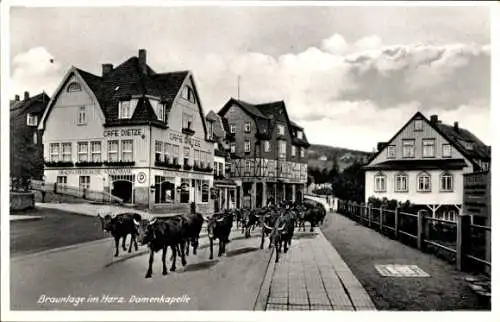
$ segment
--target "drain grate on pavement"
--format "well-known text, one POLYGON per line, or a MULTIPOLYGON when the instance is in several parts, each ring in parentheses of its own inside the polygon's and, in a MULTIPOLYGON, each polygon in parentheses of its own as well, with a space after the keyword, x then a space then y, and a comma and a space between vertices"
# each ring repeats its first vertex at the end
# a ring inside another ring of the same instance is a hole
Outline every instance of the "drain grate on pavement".
POLYGON ((411 265, 389 264, 384 265, 375 265, 375 269, 378 271, 380 275, 387 277, 429 277, 431 276, 416 265, 411 265))

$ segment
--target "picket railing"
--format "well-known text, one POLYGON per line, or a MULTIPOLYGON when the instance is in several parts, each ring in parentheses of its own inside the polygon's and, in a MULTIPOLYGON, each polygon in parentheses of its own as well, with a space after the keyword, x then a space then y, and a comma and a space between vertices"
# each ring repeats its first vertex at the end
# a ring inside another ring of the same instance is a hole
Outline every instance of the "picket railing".
POLYGON ((103 203, 115 203, 122 204, 123 200, 122 199, 104 191, 97 191, 80 187, 69 186, 65 184, 57 183, 47 183, 43 181, 37 180, 32 180, 30 185, 32 190, 36 190, 44 192, 53 192, 57 194, 65 195, 103 203))
POLYGON ((491 244, 489 235, 492 227, 471 224, 471 216, 467 215, 458 216, 457 222, 450 221, 429 217, 427 210, 420 211, 416 214, 404 212, 399 209, 376 208, 372 206, 354 202, 339 200, 337 212, 361 223, 387 236, 411 245, 423 251, 430 252, 456 263, 458 270, 484 270, 489 271, 491 264, 489 257, 491 244))

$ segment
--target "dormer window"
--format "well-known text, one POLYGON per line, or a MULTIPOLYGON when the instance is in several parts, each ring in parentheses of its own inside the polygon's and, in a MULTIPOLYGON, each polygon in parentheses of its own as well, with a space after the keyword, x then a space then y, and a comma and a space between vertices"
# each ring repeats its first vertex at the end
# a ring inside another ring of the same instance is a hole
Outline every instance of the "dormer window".
POLYGON ((27 116, 27 125, 30 126, 37 126, 38 124, 38 116, 31 113, 28 113, 27 116))
POLYGON ((161 121, 165 121, 165 104, 161 103, 158 103, 158 119, 161 121))
POLYGON ((208 121, 207 124, 207 126, 208 138, 211 139, 213 138, 213 123, 212 121, 208 121))
POLYGON ((191 102, 194 103, 196 102, 195 99, 194 93, 191 87, 187 86, 186 85, 183 89, 181 94, 182 98, 191 102))
POLYGON ((419 119, 418 119, 414 121, 415 129, 415 131, 423 131, 423 120, 419 119))
POLYGON ((278 125, 278 134, 280 135, 284 135, 285 133, 284 126, 282 125, 278 125))
POLYGON ((472 142, 463 140, 461 140, 459 141, 462 146, 467 150, 473 150, 473 146, 472 142))
POLYGON ((71 82, 68 86, 67 88, 67 92, 79 92, 83 89, 81 89, 81 85, 79 83, 75 82, 71 82))
POLYGON ((245 131, 246 133, 250 133, 251 129, 251 124, 250 122, 246 122, 245 125, 245 131))
POLYGON ((119 104, 119 118, 122 119, 130 119, 131 117, 131 110, 130 101, 121 101, 119 104))
POLYGON ((297 132, 297 137, 298 139, 302 139, 303 137, 303 132, 299 130, 297 132))

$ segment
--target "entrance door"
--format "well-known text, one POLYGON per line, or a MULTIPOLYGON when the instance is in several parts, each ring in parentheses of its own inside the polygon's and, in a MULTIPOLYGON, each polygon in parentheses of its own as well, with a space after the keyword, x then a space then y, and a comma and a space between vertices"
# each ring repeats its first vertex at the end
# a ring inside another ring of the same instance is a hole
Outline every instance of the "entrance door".
POLYGON ((133 188, 132 182, 128 181, 120 180, 113 182, 113 188, 111 192, 112 194, 113 195, 122 199, 124 203, 132 203, 132 186, 133 188))

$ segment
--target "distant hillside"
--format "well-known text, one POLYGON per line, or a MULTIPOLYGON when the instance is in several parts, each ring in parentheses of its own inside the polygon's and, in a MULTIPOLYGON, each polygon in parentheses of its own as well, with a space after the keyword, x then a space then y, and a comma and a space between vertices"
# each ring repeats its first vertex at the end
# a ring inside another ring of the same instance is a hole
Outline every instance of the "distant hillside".
POLYGON ((368 152, 343 148, 321 145, 311 144, 308 150, 308 167, 313 168, 317 168, 321 169, 326 168, 327 170, 331 169, 333 164, 333 160, 336 159, 340 171, 342 171, 346 168, 353 164, 355 160, 359 160, 365 163, 373 153, 368 152))

